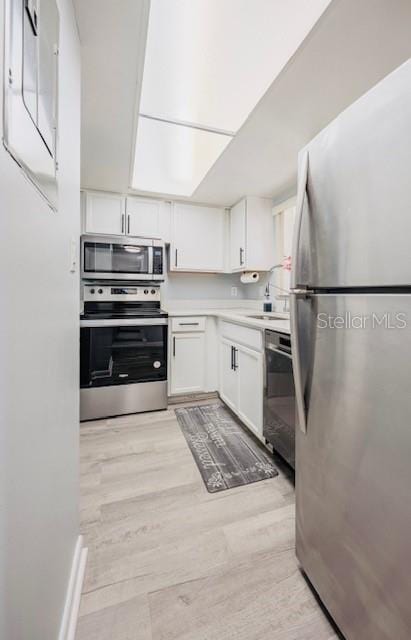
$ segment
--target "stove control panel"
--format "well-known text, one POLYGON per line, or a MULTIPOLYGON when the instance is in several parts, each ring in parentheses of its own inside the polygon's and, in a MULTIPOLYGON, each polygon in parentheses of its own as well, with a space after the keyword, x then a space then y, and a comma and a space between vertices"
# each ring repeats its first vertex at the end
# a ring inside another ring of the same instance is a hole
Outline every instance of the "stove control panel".
POLYGON ((111 285, 84 285, 83 292, 83 299, 85 302, 114 301, 160 301, 160 287, 157 285, 127 286, 111 285))

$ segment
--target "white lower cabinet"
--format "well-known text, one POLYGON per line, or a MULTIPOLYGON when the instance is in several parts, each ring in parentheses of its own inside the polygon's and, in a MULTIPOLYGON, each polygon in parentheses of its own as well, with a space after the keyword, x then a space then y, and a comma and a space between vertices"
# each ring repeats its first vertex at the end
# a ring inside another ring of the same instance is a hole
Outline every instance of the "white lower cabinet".
POLYGON ((234 368, 234 359, 235 355, 233 343, 223 338, 220 343, 220 396, 229 407, 234 411, 235 411, 238 404, 238 397, 239 389, 237 372, 234 368))
POLYGON ((170 392, 172 395, 179 394, 200 392, 205 390, 205 332, 184 332, 172 333, 171 337, 170 360, 170 379, 171 377, 170 392))
POLYGON ((169 368, 169 395, 198 393, 218 390, 221 398, 227 405, 256 436, 263 440, 263 354, 262 331, 228 322, 220 322, 218 326, 208 318, 197 316, 171 317, 170 327, 169 368), (220 363, 217 368, 217 357, 220 363))
POLYGON ((245 347, 237 346, 237 368, 236 372, 238 376, 238 397, 237 412, 241 420, 260 437, 262 437, 263 431, 263 355, 245 347))
POLYGON ((261 439, 263 438, 263 353, 226 338, 220 338, 220 373, 219 392, 222 399, 239 417, 245 425, 261 439))

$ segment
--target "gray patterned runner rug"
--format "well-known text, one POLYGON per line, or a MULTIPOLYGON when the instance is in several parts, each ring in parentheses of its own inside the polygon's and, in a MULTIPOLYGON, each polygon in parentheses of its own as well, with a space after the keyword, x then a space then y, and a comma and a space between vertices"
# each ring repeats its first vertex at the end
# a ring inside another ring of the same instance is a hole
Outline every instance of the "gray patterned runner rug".
POLYGON ((264 448, 232 415, 225 407, 219 404, 211 404, 200 406, 176 409, 175 411, 180 426, 195 460, 208 491, 215 492, 275 477, 278 472, 264 448))

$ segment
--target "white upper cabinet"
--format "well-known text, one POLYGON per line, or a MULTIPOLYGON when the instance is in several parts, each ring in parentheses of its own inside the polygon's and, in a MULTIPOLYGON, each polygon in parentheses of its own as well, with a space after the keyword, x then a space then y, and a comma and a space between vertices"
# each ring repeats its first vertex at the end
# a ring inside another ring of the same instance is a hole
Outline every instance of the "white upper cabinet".
POLYGON ((128 235, 141 237, 158 238, 166 242, 170 242, 170 227, 171 203, 159 200, 135 197, 126 197, 126 215, 127 226, 126 231, 128 235))
POLYGON ((242 200, 230 210, 230 250, 231 270, 244 270, 246 245, 246 201, 242 200))
POLYGON ((225 233, 227 211, 224 209, 200 206, 183 203, 174 203, 172 217, 172 237, 170 253, 170 271, 224 272, 225 268, 224 259, 225 233))
POLYGON ((124 196, 102 192, 85 192, 83 196, 84 230, 86 233, 95 234, 120 235, 124 233, 125 227, 125 201, 124 196))
POLYGON ((268 271, 274 264, 275 256, 274 233, 274 226, 272 214, 272 205, 270 199, 255 197, 247 197, 234 206, 230 212, 230 265, 232 271, 268 271))
POLYGON ((126 213, 127 221, 126 232, 128 235, 153 238, 160 238, 160 229, 161 201, 132 197, 126 197, 126 213))
POLYGON ((95 191, 88 191, 83 193, 83 229, 85 233, 95 234, 124 235, 139 237, 158 238, 170 243, 170 227, 171 203, 153 199, 134 197, 126 197, 121 195, 95 191))

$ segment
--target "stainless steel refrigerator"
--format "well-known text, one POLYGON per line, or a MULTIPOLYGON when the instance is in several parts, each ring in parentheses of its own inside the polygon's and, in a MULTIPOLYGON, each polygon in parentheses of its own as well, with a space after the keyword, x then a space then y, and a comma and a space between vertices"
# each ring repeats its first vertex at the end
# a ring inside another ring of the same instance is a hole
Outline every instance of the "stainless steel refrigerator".
POLYGON ((292 319, 293 359, 298 417, 296 445, 296 493, 297 505, 296 550, 301 566, 347 640, 410 640, 411 636, 411 63, 410 59, 346 110, 302 150, 299 157, 299 181, 292 279, 292 319))

